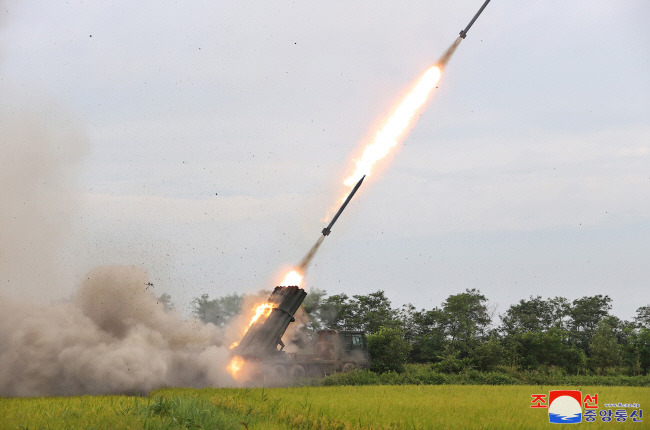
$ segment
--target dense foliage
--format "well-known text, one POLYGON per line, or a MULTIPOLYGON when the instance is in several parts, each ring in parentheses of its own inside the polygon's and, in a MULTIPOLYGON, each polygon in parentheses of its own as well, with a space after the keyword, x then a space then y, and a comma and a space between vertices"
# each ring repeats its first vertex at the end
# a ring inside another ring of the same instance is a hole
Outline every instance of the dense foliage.
MULTIPOLYGON (((485 296, 475 289, 469 289, 462 293, 451 295, 438 307, 431 309, 419 309, 409 304, 395 309, 383 291, 349 297, 345 294, 328 295, 323 290, 311 290, 302 308, 309 320, 302 329, 309 333, 321 329, 363 330, 368 334, 369 344, 374 362, 373 369, 379 372, 402 371, 405 363, 432 363, 437 372, 452 374, 472 370, 487 372, 506 367, 515 371, 559 371, 567 375, 648 375, 650 368, 650 306, 641 306, 632 321, 624 321, 610 314, 611 298, 603 295, 587 296, 571 301, 561 297, 544 299, 539 296, 521 300, 499 315, 497 324, 485 296)), ((194 300, 194 314, 205 321, 222 325, 241 310, 242 296, 232 295, 210 300, 206 294, 194 300)))

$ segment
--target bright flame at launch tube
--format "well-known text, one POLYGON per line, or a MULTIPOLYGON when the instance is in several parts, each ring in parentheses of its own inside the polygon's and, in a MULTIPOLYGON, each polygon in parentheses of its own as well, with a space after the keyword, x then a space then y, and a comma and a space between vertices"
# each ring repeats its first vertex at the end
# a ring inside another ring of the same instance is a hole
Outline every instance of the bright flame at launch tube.
POLYGON ((414 87, 403 99, 376 135, 374 141, 366 146, 361 156, 356 162, 355 170, 344 182, 345 186, 353 187, 363 175, 370 175, 372 168, 377 161, 387 156, 390 152, 400 141, 409 130, 413 123, 413 119, 427 101, 432 91, 440 79, 442 71, 440 67, 436 65, 429 68, 420 78, 414 87))
MULTIPOLYGON (((241 339, 248 331, 252 325, 261 320, 262 321, 270 315, 274 307, 274 303, 262 303, 253 309, 253 314, 248 325, 240 338, 241 339)), ((296 270, 293 270, 288 273, 280 284, 280 286, 299 286, 304 276, 296 270)), ((227 367, 227 369, 236 380, 245 362, 243 358, 238 356, 234 356, 227 367)), ((239 341, 235 341, 230 345, 230 349, 233 349, 239 345, 239 341)))
POLYGON ((227 367, 227 369, 231 374, 235 379, 242 368, 245 362, 243 358, 238 356, 234 356, 231 361, 227 367))
POLYGON ((303 278, 303 275, 298 272, 299 271, 293 270, 288 273, 287 274, 283 280, 279 285, 280 286, 300 286, 301 283, 303 278))
MULTIPOLYGON (((273 303, 263 303, 254 308, 254 313, 248 325, 242 335, 242 337, 247 333, 249 329, 252 325, 263 317, 264 319, 269 316, 273 308, 273 303)), ((239 341, 236 341, 231 344, 230 349, 235 348, 239 343, 239 341)))

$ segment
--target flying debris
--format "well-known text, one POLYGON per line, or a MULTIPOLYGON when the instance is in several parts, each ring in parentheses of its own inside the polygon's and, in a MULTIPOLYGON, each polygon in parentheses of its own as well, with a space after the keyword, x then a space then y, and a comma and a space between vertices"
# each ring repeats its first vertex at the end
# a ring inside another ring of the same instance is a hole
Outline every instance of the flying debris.
POLYGON ((470 28, 477 19, 489 2, 491 0, 486 0, 479 10, 472 19, 466 27, 465 29, 460 31, 460 37, 464 39, 466 36, 470 28))
POLYGON ((365 174, 358 182, 354 187, 340 208, 335 215, 332 220, 327 227, 322 230, 322 235, 327 236, 331 233, 331 229, 347 205, 361 185, 366 176, 365 174))

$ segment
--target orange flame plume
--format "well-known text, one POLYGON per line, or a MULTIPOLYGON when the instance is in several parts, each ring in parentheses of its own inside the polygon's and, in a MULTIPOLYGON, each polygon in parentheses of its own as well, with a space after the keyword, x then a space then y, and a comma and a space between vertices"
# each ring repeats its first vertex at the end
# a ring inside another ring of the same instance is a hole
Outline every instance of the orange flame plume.
MULTIPOLYGON (((263 303, 254 308, 254 314, 251 319, 248 325, 243 333, 241 337, 245 335, 253 324, 262 318, 267 318, 272 311, 274 306, 273 303, 263 303)), ((245 362, 243 358, 239 356, 234 356, 227 367, 227 369, 232 376, 236 379, 245 362)), ((239 345, 239 341, 235 341, 230 345, 230 349, 234 348, 239 345)))
MULTIPOLYGON (((253 308, 254 312, 248 325, 243 333, 241 337, 245 335, 253 324, 263 317, 264 319, 269 316, 273 308, 273 303, 263 303, 253 308)), ((236 341, 231 344, 230 349, 235 348, 239 343, 239 341, 236 341)))
MULTIPOLYGON (((275 304, 266 302, 258 305, 251 310, 253 314, 248 325, 242 335, 240 339, 246 334, 252 325, 259 321, 264 321, 271 313, 275 304)), ((304 276, 296 270, 292 270, 286 274, 284 279, 280 284, 280 286, 299 286, 304 276)), ((236 380, 239 373, 245 362, 243 358, 235 355, 227 367, 227 369, 236 380)), ((233 349, 239 345, 239 341, 235 341, 230 345, 230 349, 233 349)))
POLYGON ((397 146, 400 140, 409 130, 413 123, 413 119, 427 101, 432 91, 440 80, 442 69, 437 65, 431 67, 421 76, 416 84, 403 99, 383 126, 377 133, 373 142, 366 146, 361 157, 357 160, 354 172, 344 181, 345 186, 353 187, 365 173, 368 177, 375 163, 388 155, 393 148, 397 146))
POLYGON ((301 283, 303 278, 303 275, 297 271, 293 270, 288 273, 280 284, 280 286, 300 286, 301 283))
POLYGON ((227 369, 235 379, 236 379, 243 366, 245 362, 243 358, 239 356, 234 356, 227 367, 227 369))

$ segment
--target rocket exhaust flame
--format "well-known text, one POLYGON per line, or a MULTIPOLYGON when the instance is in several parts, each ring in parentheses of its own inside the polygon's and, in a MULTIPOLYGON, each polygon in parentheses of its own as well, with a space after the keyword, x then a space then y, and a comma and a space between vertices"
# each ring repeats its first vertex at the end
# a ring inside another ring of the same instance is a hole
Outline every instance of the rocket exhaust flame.
POLYGON ((401 139, 413 125, 413 119, 426 102, 441 77, 441 69, 436 65, 429 68, 420 78, 414 87, 404 98, 393 112, 384 125, 377 133, 373 142, 366 146, 361 156, 356 162, 355 171, 343 181, 346 186, 353 186, 360 177, 371 174, 372 168, 376 162, 384 158, 397 146, 401 139))
MULTIPOLYGON (((256 322, 262 318, 262 320, 269 316, 273 308, 273 303, 263 303, 253 308, 254 312, 253 316, 252 316, 248 325, 242 334, 242 337, 247 333, 249 328, 256 322)), ((236 347, 239 343, 239 341, 235 341, 229 347, 231 350, 236 347)))
MULTIPOLYGON (((271 313, 274 307, 273 303, 263 303, 253 308, 254 312, 253 316, 252 316, 248 325, 242 334, 240 339, 244 337, 252 325, 258 321, 266 319, 271 313)), ((233 356, 227 367, 227 369, 234 379, 236 380, 245 362, 243 358, 238 356, 233 356)), ((230 345, 229 349, 232 350, 239 345, 239 341, 235 341, 230 345)), ((297 272, 290 272, 297 275, 300 276, 297 272)))
POLYGON ((287 274, 283 280, 279 285, 280 286, 299 286, 303 278, 303 275, 297 271, 293 270, 288 273, 287 274))
POLYGON ((463 39, 459 36, 442 56, 436 64, 427 69, 414 86, 397 106, 382 128, 377 133, 373 142, 366 146, 360 158, 356 162, 354 172, 344 180, 344 185, 352 187, 360 177, 370 174, 373 167, 378 161, 384 158, 398 145, 415 123, 414 119, 429 99, 433 90, 441 79, 442 71, 463 39))
POLYGON ((243 358, 238 356, 234 356, 230 362, 227 367, 227 369, 234 378, 236 379, 239 373, 243 367, 245 362, 243 358))

